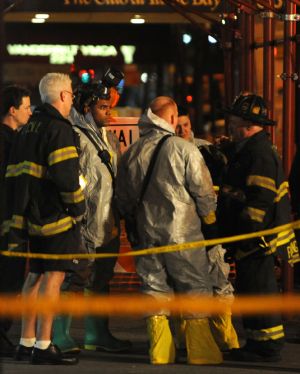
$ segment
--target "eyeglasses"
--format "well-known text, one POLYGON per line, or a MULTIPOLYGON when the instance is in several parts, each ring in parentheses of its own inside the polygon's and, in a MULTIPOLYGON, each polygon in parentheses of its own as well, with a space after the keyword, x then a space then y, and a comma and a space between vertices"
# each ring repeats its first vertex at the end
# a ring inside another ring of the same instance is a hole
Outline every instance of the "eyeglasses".
POLYGON ((62 92, 65 92, 71 95, 73 101, 75 99, 75 95, 71 92, 67 90, 63 90, 62 92))

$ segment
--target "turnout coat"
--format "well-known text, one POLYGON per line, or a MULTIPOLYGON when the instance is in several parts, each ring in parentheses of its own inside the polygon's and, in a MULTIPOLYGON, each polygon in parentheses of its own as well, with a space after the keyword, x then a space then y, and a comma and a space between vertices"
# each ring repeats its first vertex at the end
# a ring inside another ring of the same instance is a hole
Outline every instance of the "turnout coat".
MULTIPOLYGON (((255 232, 276 227, 291 222, 290 203, 288 193, 288 183, 285 178, 281 162, 277 153, 269 139, 268 134, 263 130, 237 144, 233 157, 230 161, 221 186, 218 201, 218 215, 222 236, 228 236, 255 232)), ((293 230, 289 229, 275 234, 238 242, 226 245, 234 252, 237 260, 251 254, 262 255, 278 254, 291 263, 299 262, 299 254, 293 230)))

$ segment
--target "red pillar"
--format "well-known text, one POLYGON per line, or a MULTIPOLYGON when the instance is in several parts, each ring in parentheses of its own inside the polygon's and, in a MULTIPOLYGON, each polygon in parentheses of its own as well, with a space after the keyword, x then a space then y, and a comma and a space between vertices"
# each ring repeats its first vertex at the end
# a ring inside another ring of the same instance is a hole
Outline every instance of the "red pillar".
MULTIPOLYGON (((292 79, 294 72, 295 74, 296 45, 295 41, 290 38, 296 35, 296 21, 287 18, 284 25, 284 46, 283 89, 283 160, 284 170, 288 176, 294 155, 295 145, 294 141, 295 135, 295 87, 296 81, 292 79)), ((283 288, 287 293, 293 289, 293 269, 287 264, 284 265, 283 288)), ((296 5, 288 0, 286 1, 286 17, 290 15, 296 14, 296 5)))
POLYGON ((254 50, 253 46, 254 40, 254 17, 252 14, 246 13, 245 16, 245 36, 244 34, 245 42, 245 80, 244 78, 245 85, 245 89, 249 91, 253 92, 254 88, 254 50))
MULTIPOLYGON (((274 114, 274 45, 269 43, 271 43, 274 41, 274 12, 264 12, 263 14, 264 18, 263 23, 263 36, 264 40, 263 55, 263 96, 267 103, 268 109, 268 114, 269 118, 273 118, 274 114)), ((274 128, 270 126, 269 131, 271 135, 273 143, 276 144, 276 133, 274 128)), ((271 4, 273 7, 273 0, 271 0, 271 4)))

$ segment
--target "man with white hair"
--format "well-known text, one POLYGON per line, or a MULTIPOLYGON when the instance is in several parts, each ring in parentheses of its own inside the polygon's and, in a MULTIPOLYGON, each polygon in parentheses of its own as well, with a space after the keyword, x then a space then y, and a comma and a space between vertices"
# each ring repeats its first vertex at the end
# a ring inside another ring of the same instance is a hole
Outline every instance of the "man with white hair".
MULTIPOLYGON (((43 104, 36 109, 29 122, 19 133, 13 146, 5 177, 7 200, 10 202, 5 211, 6 219, 1 229, 7 249, 18 247, 28 240, 31 253, 62 254, 73 253, 80 250, 81 240, 79 222, 85 210, 84 197, 79 182, 79 165, 76 144, 76 137, 67 118, 71 109, 73 98, 71 81, 68 75, 57 73, 49 73, 42 78, 39 85, 40 94, 43 104)), ((77 364, 77 357, 64 357, 58 348, 51 343, 51 335, 53 315, 50 313, 43 316, 33 314, 23 317, 21 338, 15 357, 18 361, 31 358, 32 364, 77 364)), ((60 261, 32 259, 29 265, 29 273, 24 284, 22 293, 24 297, 35 299, 39 295, 53 301, 59 297, 61 285, 65 276, 65 272, 74 270, 80 266, 79 260, 60 261)))

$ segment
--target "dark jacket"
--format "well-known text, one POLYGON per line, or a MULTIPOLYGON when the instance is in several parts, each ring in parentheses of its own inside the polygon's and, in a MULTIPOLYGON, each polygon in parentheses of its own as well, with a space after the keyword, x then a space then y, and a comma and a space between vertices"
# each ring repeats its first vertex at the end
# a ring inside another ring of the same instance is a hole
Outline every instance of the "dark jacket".
MULTIPOLYGON (((286 182, 280 159, 265 131, 262 131, 236 145, 236 151, 234 156, 230 161, 221 186, 218 202, 218 215, 222 237, 255 232, 285 224, 291 221, 290 205, 288 195, 288 183, 286 182)), ((260 255, 279 254, 292 263, 300 260, 293 229, 268 236, 229 244, 229 248, 234 249, 236 258, 240 259, 251 254, 260 255)))
POLYGON ((5 220, 2 225, 1 232, 6 238, 5 242, 8 247, 18 246, 26 236, 52 236, 68 230, 75 224, 76 219, 84 213, 85 207, 84 197, 79 182, 79 165, 76 144, 76 136, 69 121, 63 117, 55 108, 47 103, 36 109, 29 122, 18 134, 13 145, 5 177, 5 189, 7 205, 5 211, 5 220))
POLYGON ((2 222, 4 213, 4 181, 6 169, 12 144, 16 134, 16 131, 15 131, 8 126, 3 124, 0 124, 0 140, 1 144, 0 149, 1 154, 0 155, 0 223, 2 222))

